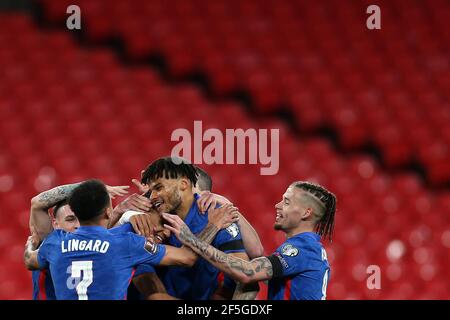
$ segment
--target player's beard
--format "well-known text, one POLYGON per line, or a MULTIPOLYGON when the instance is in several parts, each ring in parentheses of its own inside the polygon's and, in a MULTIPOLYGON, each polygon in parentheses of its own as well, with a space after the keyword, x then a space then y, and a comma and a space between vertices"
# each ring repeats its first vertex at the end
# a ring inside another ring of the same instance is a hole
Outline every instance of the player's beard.
POLYGON ((274 226, 274 230, 281 231, 279 230, 283 230, 283 226, 279 223, 275 222, 273 228, 274 226))
POLYGON ((168 203, 169 207, 167 209, 170 214, 177 214, 177 212, 182 203, 182 199, 181 196, 177 190, 176 191, 172 193, 169 199, 168 203))

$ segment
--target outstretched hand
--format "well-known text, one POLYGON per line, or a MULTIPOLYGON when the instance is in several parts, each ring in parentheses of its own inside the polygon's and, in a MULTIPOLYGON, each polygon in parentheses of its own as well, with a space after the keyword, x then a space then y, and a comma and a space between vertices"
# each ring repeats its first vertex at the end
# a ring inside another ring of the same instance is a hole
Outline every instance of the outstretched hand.
POLYGON ((106 188, 111 198, 114 199, 116 195, 117 196, 123 196, 127 194, 128 194, 128 192, 129 186, 112 186, 106 185, 106 188))
POLYGON ((129 210, 131 210, 141 212, 149 212, 152 207, 152 206, 149 199, 139 194, 135 193, 128 197, 120 203, 114 208, 115 213, 121 215, 125 212, 129 210))

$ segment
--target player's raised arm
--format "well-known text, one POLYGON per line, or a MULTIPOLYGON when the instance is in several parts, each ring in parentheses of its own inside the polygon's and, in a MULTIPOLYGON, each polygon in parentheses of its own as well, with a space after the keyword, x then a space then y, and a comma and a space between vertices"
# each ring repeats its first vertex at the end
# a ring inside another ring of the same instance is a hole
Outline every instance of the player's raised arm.
POLYGON ((246 261, 230 254, 226 254, 223 252, 202 241, 195 237, 183 221, 178 216, 165 213, 162 216, 172 225, 166 225, 164 226, 173 232, 181 242, 189 247, 220 270, 230 275, 235 280, 245 284, 257 281, 272 279, 273 274, 273 269, 271 261, 266 257, 257 258, 250 261, 246 261))
MULTIPOLYGON (((264 249, 259 237, 256 231, 241 212, 237 212, 239 213, 238 219, 236 220, 238 225, 240 229, 242 239, 245 250, 249 257, 251 259, 262 256, 264 253, 264 249)), ((223 196, 207 191, 202 191, 198 200, 197 201, 199 208, 201 212, 205 212, 209 208, 214 208, 218 204, 222 205, 231 204, 230 200, 223 196)))
POLYGON ((264 253, 264 248, 256 231, 241 212, 239 213, 238 225, 240 229, 244 247, 250 259, 255 259, 253 258, 261 257, 264 253))
MULTIPOLYGON (((81 182, 72 184, 62 185, 43 192, 32 198, 31 201, 30 217, 29 222, 30 230, 33 229, 39 241, 42 241, 49 233, 53 231, 52 222, 48 212, 49 209, 59 203, 59 202, 67 200, 71 195, 74 189, 81 184, 81 182)), ((109 195, 113 198, 116 196, 124 196, 127 192, 128 186, 106 186, 109 195)))
POLYGON ((62 185, 41 193, 31 199, 31 204, 29 225, 31 230, 32 228, 36 234, 38 241, 42 241, 53 229, 51 219, 48 213, 49 209, 54 206, 58 203, 67 199, 68 199, 72 192, 80 183, 76 183, 74 184, 62 185))

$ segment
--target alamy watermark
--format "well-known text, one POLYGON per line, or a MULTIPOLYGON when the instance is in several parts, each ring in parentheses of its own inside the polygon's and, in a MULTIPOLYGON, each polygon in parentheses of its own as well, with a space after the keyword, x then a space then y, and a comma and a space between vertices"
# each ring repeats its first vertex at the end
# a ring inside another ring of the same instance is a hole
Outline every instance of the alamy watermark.
POLYGON ((173 131, 171 135, 171 141, 179 142, 172 149, 171 155, 175 162, 180 162, 182 157, 194 164, 259 164, 264 166, 260 168, 260 175, 274 175, 278 173, 279 167, 279 129, 246 129, 226 129, 224 134, 221 130, 214 128, 208 129, 203 132, 203 128, 202 121, 194 121, 194 130, 192 135, 190 131, 184 128, 180 128, 173 131), (204 147, 204 142, 209 143, 204 147))
POLYGON ((366 25, 369 30, 380 29, 381 29, 381 10, 379 6, 375 5, 371 5, 367 7, 366 12, 366 13, 371 15, 366 19, 366 25))
POLYGON ((366 281, 366 285, 369 290, 373 290, 375 289, 380 290, 381 288, 381 268, 377 265, 369 265, 366 270, 366 273, 369 275, 366 281))
POLYGON ((66 13, 71 15, 66 19, 66 25, 67 29, 72 30, 80 30, 81 28, 81 10, 79 6, 75 5, 71 5, 67 7, 66 12, 66 13))

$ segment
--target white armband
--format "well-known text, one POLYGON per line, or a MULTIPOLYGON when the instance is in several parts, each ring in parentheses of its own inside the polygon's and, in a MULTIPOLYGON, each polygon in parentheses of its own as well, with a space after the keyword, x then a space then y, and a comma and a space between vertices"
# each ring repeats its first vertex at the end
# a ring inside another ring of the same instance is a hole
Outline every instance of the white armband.
POLYGON ((131 217, 137 215, 144 214, 146 213, 130 210, 128 210, 123 214, 118 223, 120 224, 118 225, 122 225, 129 222, 131 217))

